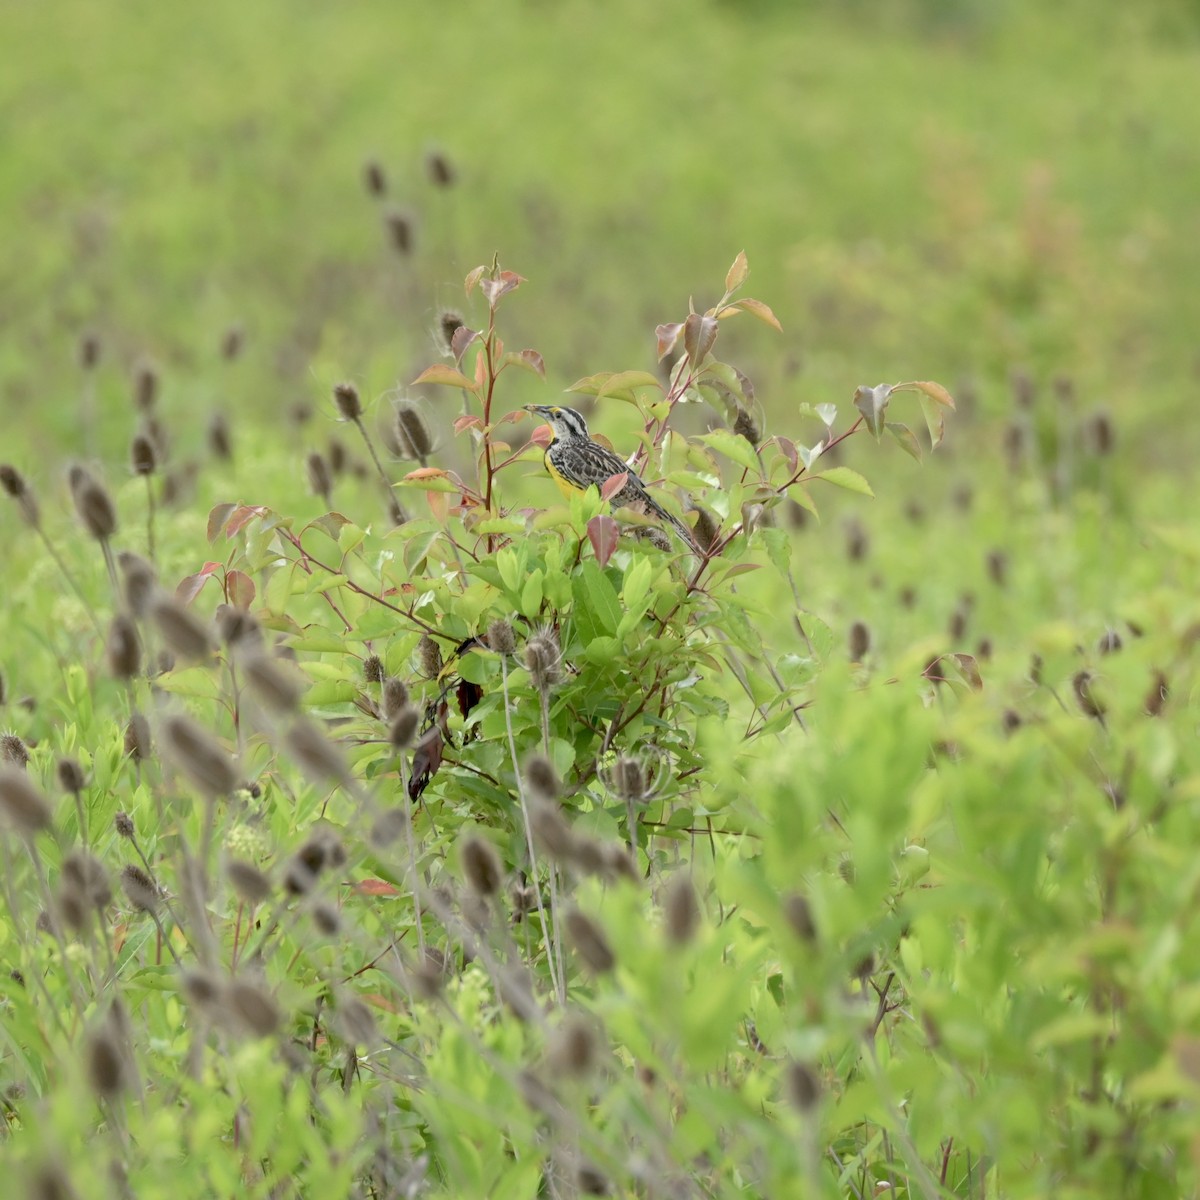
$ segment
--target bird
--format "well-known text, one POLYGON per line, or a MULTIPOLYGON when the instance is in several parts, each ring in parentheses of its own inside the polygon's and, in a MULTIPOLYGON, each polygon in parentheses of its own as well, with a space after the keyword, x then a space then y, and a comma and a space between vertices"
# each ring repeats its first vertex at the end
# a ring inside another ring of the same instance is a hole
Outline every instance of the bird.
POLYGON ((551 427, 553 437, 544 454, 544 463, 549 473, 564 494, 569 496, 573 490, 584 490, 593 485, 599 490, 613 476, 626 476, 626 481, 610 499, 614 508, 626 506, 649 514, 669 524, 691 551, 698 549, 694 536, 685 524, 662 507, 649 493, 642 479, 615 453, 591 438, 584 417, 576 409, 555 405, 526 405, 525 410, 544 418, 551 427))

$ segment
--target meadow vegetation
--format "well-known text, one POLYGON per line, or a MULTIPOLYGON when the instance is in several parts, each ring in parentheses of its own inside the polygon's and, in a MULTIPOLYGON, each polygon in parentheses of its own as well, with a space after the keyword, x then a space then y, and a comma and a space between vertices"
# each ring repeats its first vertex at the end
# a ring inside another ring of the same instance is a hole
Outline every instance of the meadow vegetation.
POLYGON ((0 658, 0 1163, 23 1194, 44 1197, 1182 1196, 1196 1193, 1200 1036, 1197 905, 1200 775, 1195 706, 1200 536, 1189 502, 1199 318, 1194 203, 1200 116, 1178 100, 1195 72, 1200 24, 1187 5, 878 4, 459 5, 455 13, 213 3, 201 15, 135 1, 114 11, 65 0, 56 13, 9 7, 0 101, 17 113, 0 166, 3 413, 0 658), (575 405, 695 534, 694 549, 595 492, 563 500, 545 477, 531 403, 575 405))

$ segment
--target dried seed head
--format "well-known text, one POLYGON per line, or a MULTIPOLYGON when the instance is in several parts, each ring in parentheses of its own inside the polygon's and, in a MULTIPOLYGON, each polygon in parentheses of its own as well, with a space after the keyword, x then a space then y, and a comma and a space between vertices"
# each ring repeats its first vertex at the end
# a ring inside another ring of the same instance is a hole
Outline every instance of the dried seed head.
POLYGON ((110 673, 117 679, 126 680, 132 679, 139 674, 141 665, 141 646, 137 630, 131 617, 119 612, 111 622, 106 643, 106 655, 110 673))
POLYGON ((693 939, 701 921, 701 912, 698 898, 691 880, 685 872, 680 871, 668 882, 663 898, 665 928, 669 941, 678 946, 685 945, 693 939))
POLYGON ((312 890, 321 874, 327 869, 335 869, 343 864, 346 858, 344 847, 330 829, 317 828, 290 860, 284 881, 285 890, 292 896, 308 894, 312 890))
POLYGON ((339 999, 335 1013, 337 1026, 345 1040, 354 1045, 368 1045, 374 1042, 378 1035, 375 1021, 371 1010, 367 1004, 356 996, 343 996, 339 999))
POLYGON ((107 872, 101 861, 87 851, 73 850, 64 860, 62 867, 62 876, 84 899, 89 906, 99 911, 107 907, 113 896, 107 872))
POLYGON ((1004 447, 1009 471, 1014 474, 1019 474, 1025 462, 1026 450, 1026 439, 1024 426, 1018 422, 1011 422, 1006 430, 1004 437, 1004 447))
POLYGON ((117 529, 116 511, 107 490, 97 481, 85 472, 72 492, 78 516, 89 535, 100 541, 107 541, 117 529))
POLYGON ((213 414, 208 424, 206 438, 209 451, 214 458, 221 461, 229 461, 233 457, 232 440, 228 422, 224 414, 218 412, 213 414))
POLYGON ((1170 693, 1170 687, 1166 675, 1160 670, 1155 670, 1153 676, 1151 685, 1143 701, 1143 708, 1147 715, 1153 717, 1160 716, 1170 693))
POLYGON ((384 679, 384 671, 382 659, 378 655, 372 654, 363 659, 363 672, 364 680, 368 683, 382 683, 384 679))
POLYGON ((317 451, 311 451, 307 457, 306 464, 310 489, 328 505, 330 501, 332 482, 329 466, 324 457, 317 451))
POLYGON ((716 541, 719 531, 719 523, 709 510, 698 505, 694 505, 693 510, 697 516, 692 532, 697 545, 703 551, 709 550, 716 541))
POLYGON ((871 637, 869 628, 863 621, 857 621, 852 624, 849 635, 849 654, 852 662, 862 662, 870 649, 871 637))
POLYGON ((440 188, 449 188, 456 182, 456 172, 451 162, 445 154, 438 150, 432 150, 426 154, 425 162, 426 168, 429 177, 434 186, 440 188))
POLYGON ((52 809, 40 791, 27 777, 24 770, 10 765, 0 767, 0 811, 18 832, 31 837, 52 825, 52 809))
POLYGON ((78 1194, 64 1168, 60 1163, 46 1161, 29 1171, 26 1194, 27 1200, 78 1200, 78 1194))
POLYGON ((761 431, 753 416, 746 410, 739 407, 732 431, 746 440, 753 446, 757 446, 761 440, 761 431))
POLYGON ((433 442, 429 428, 419 408, 411 401, 399 401, 395 407, 394 414, 393 439, 400 458, 424 462, 432 450, 433 442))
POLYGON ((149 758, 152 747, 150 729, 145 717, 140 713, 134 713, 125 727, 124 747, 125 753, 129 755, 136 761, 144 761, 149 758))
POLYGON ((407 687, 402 680, 397 677, 391 676, 384 681, 382 688, 382 708, 385 719, 390 720, 408 705, 409 700, 407 687))
POLYGON ((600 1051, 599 1038, 593 1022, 577 1013, 568 1013, 549 1038, 547 1058, 553 1074, 577 1078, 588 1077, 596 1067, 600 1051))
POLYGON ((1123 643, 1119 633, 1114 629, 1107 629, 1097 643, 1098 652, 1102 655, 1112 654, 1122 649, 1123 643))
POLYGON ((570 826, 556 805, 550 802, 535 799, 529 806, 531 828, 535 840, 551 859, 559 863, 569 862, 575 858, 577 850, 576 840, 570 826))
POLYGON ((135 909, 153 914, 157 912, 161 901, 159 890, 149 874, 138 865, 129 863, 122 868, 120 879, 122 888, 129 902, 135 909))
POLYGON ((603 873, 610 879, 621 880, 636 884, 642 883, 635 856, 624 843, 609 842, 601 844, 603 873))
POLYGON ((400 255, 407 256, 412 253, 414 238, 414 223, 410 214, 400 210, 390 210, 384 217, 385 227, 393 247, 400 255))
POLYGON ((221 355, 227 361, 234 361, 239 358, 244 348, 245 338, 245 333, 242 325, 234 324, 227 328, 221 339, 221 355))
POLYGON ((76 932, 82 932, 89 924, 89 910, 82 893, 68 881, 64 879, 53 898, 53 911, 62 926, 76 932))
POLYGON ((288 669, 266 652, 258 651, 246 655, 242 662, 242 669, 247 684, 265 707, 278 714, 291 712, 297 709, 306 689, 306 680, 294 668, 288 669))
POLYGON ((184 972, 181 978, 181 990, 190 1004, 201 1009, 213 1009, 221 999, 223 990, 221 983, 217 978, 199 969, 191 969, 184 972))
POLYGON ((960 642, 965 635, 967 626, 968 614, 961 606, 954 609, 948 623, 948 635, 953 642, 960 642))
POLYGON ((363 167, 363 182, 365 189, 369 195, 378 198, 385 196, 387 191, 387 184, 385 172, 381 164, 374 160, 368 160, 363 167))
POLYGON ((0 761, 14 768, 24 771, 27 767, 29 760, 28 748, 22 738, 14 732, 8 732, 0 736, 0 761))
POLYGON ((161 740, 164 749, 201 792, 210 797, 228 795, 237 788, 240 776, 235 760, 213 735, 186 715, 176 714, 163 719, 161 726, 161 740))
POLYGON ((617 961, 606 936, 599 925, 579 909, 572 908, 567 911, 565 919, 567 934, 579 958, 596 974, 603 974, 613 970, 617 961))
POLYGON ((241 900, 249 904, 259 904, 269 897, 273 889, 269 877, 257 867, 246 861, 231 859, 225 865, 225 873, 231 885, 241 900))
POLYGON ((420 715, 417 709, 411 705, 405 705, 396 715, 391 722, 389 728, 389 739, 392 746, 397 751, 405 749, 412 745, 415 740, 420 722, 420 715))
POLYGON ((634 757, 622 754, 609 766, 606 782, 617 795, 626 800, 641 800, 647 796, 647 781, 641 761, 634 757))
POLYGON ((342 474, 349 468, 350 460, 344 446, 338 438, 330 438, 328 448, 328 464, 333 475, 338 476, 342 474))
POLYGON ((57 776, 60 787, 67 793, 76 794, 82 792, 86 784, 83 768, 76 759, 69 757, 63 757, 58 760, 56 768, 57 776))
POLYGON ((88 1037, 86 1051, 86 1065, 89 1084, 98 1097, 104 1100, 113 1100, 126 1087, 126 1069, 125 1058, 116 1040, 108 1030, 102 1027, 92 1032, 88 1037))
POLYGON ((211 650, 210 629, 170 594, 162 593, 154 596, 150 603, 150 614, 163 640, 171 650, 182 658, 190 660, 201 660, 207 658, 211 650))
POLYGON ((234 980, 227 990, 227 1000, 230 1013, 241 1030, 253 1037, 267 1037, 273 1034, 279 1026, 280 1018, 278 1007, 266 990, 246 981, 234 980))
POLYGON ((869 538, 867 532, 860 522, 853 520, 847 524, 845 533, 846 541, 846 553, 849 560, 853 562, 862 561, 867 555, 869 551, 869 538))
POLYGON ((538 893, 535 887, 528 885, 522 885, 515 881, 509 885, 508 896, 510 907, 512 911, 514 924, 520 923, 526 916, 537 908, 538 893))
POLYGON ((1007 585, 1008 571, 1008 556, 1003 550, 993 549, 987 554, 987 569, 990 580, 999 588, 1003 588, 1007 585))
POLYGON ((245 609, 235 605, 219 604, 214 613, 214 621, 219 638, 228 647, 260 646, 263 640, 261 627, 256 619, 245 609))
POLYGON ((976 646, 975 654, 978 660, 986 662, 991 660, 993 650, 992 642, 990 638, 985 637, 980 639, 976 646))
POLYGON ((549 630, 538 634, 527 642, 525 649, 525 663, 534 687, 545 697, 561 677, 561 652, 557 640, 549 630))
POLYGON ((319 902, 312 905, 310 912, 314 924, 319 932, 325 937, 336 937, 342 930, 342 921, 337 909, 331 905, 323 902, 319 902))
POLYGON ((454 355, 454 337, 458 330, 464 327, 465 323, 461 314, 455 310, 447 309, 438 313, 435 334, 435 339, 442 352, 447 355, 454 355))
POLYGON ((1072 681, 1073 687, 1080 709, 1086 716, 1098 720, 1102 720, 1106 711, 1106 707, 1098 697, 1093 686, 1093 677, 1091 672, 1084 670, 1076 673, 1072 681))
POLYGON ((369 837, 372 847, 378 850, 386 849, 404 835, 408 825, 408 816, 403 808, 396 807, 384 811, 373 823, 369 837))
POLYGON ((516 649, 516 641, 512 626, 507 620, 497 619, 490 623, 487 636, 488 645, 495 653, 506 656, 514 654, 516 649))
POLYGON ((1002 727, 1005 733, 1009 735, 1022 725, 1022 719, 1019 713, 1010 708, 1004 711, 1002 718, 1002 727))
POLYGON ((1115 442, 1115 436, 1112 421, 1108 414, 1102 411, 1093 415, 1086 428, 1087 439, 1093 453, 1101 458, 1112 454, 1115 442))
POLYGON ((14 467, 9 464, 0 464, 0 486, 7 494, 18 502, 24 519, 31 526, 36 528, 39 523, 39 511, 36 500, 23 475, 14 467))
POLYGON ((490 897, 498 894, 503 882, 503 869, 498 853, 492 844, 481 837, 472 835, 466 838, 461 845, 461 855, 464 878, 473 891, 481 896, 490 897))
POLYGON ((358 390, 351 382, 343 382, 336 385, 333 390, 333 397, 338 413, 344 420, 357 421, 362 417, 362 405, 358 390))
POLYGON ((525 778, 530 790, 536 798, 547 803, 556 800, 561 794, 561 784, 550 761, 541 754, 530 754, 525 763, 525 778))
POLYGON ((576 1171, 576 1182, 579 1193, 585 1196, 608 1196, 612 1190, 607 1176, 593 1163, 580 1163, 576 1171))
POLYGON ((131 840, 135 838, 135 827, 132 819, 127 812, 121 810, 116 813, 114 817, 114 829, 120 837, 131 840))
POLYGON ((1027 409, 1032 408, 1036 397, 1036 388, 1032 377, 1027 369, 1018 367, 1013 369, 1010 375, 1010 381, 1012 389, 1014 402, 1018 408, 1027 409))
POLYGON ((813 943, 818 935, 809 904, 805 897, 797 893, 792 893, 784 900, 783 911, 786 921, 798 938, 805 942, 813 943))
POLYGON ((540 1014, 534 995, 532 976, 523 964, 511 962, 502 965, 497 973, 496 981, 499 998, 520 1021, 528 1023, 537 1020, 540 1014))
POLYGON ((81 336, 78 347, 78 358, 80 366, 86 371, 91 371, 98 365, 101 355, 101 343, 97 334, 91 330, 81 336))
POLYGON ((137 433, 132 440, 130 450, 130 458, 132 470, 135 475, 148 476, 154 474, 157 467, 157 451, 151 439, 145 433, 137 433))
POLYGON ((433 638, 426 633, 422 635, 417 645, 417 656, 420 672, 425 678, 432 679, 437 677, 442 668, 442 658, 440 648, 433 638))
POLYGON ((122 551, 117 557, 122 576, 124 596, 131 612, 137 617, 145 616, 148 611, 150 599, 157 585, 155 571, 149 562, 140 556, 130 551, 122 551))
POLYGON ((136 408, 143 413, 150 413, 156 405, 159 388, 159 378, 156 366, 144 359, 135 368, 133 378, 133 397, 136 408))
POLYGON ((820 1079, 812 1067, 804 1063, 793 1062, 787 1067, 785 1075, 785 1087, 789 1101, 800 1113, 808 1113, 818 1104, 822 1091, 820 1079))
POLYGON ((351 781, 351 775, 339 747, 332 741, 312 722, 303 719, 295 722, 286 734, 286 744, 297 763, 317 782, 346 784, 351 781))

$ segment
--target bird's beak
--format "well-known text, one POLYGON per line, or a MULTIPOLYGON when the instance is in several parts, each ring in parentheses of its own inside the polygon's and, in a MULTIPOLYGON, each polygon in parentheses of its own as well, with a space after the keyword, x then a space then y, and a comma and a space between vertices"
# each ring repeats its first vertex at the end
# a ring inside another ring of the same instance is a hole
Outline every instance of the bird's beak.
POLYGON ((539 415, 544 415, 545 411, 544 406, 534 405, 525 405, 523 407, 525 411, 539 415))

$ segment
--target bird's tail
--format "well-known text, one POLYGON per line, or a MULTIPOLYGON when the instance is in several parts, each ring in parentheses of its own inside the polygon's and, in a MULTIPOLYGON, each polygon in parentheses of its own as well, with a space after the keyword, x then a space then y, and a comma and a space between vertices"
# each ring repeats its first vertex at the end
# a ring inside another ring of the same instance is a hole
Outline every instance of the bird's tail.
POLYGON ((691 530, 681 521, 651 498, 651 506, 656 516, 665 521, 671 526, 692 553, 701 553, 700 548, 691 530))

